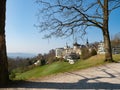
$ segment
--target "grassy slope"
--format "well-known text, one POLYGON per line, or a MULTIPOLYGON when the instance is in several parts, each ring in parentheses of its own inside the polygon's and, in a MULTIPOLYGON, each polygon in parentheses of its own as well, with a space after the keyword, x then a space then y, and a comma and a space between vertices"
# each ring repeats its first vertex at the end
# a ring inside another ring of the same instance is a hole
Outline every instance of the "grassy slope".
MULTIPOLYGON (((67 62, 59 62, 61 61, 53 63, 52 64, 38 67, 36 67, 33 69, 24 73, 18 74, 15 79, 16 80, 23 80, 36 78, 49 75, 58 73, 63 72, 69 71, 78 70, 94 66, 98 65, 105 64, 104 61, 104 56, 102 55, 96 55, 98 56, 94 56, 86 60, 80 60, 75 63, 76 64, 71 65, 67 62)), ((120 60, 120 55, 114 55, 113 57, 115 58, 113 59, 117 61, 120 60)))

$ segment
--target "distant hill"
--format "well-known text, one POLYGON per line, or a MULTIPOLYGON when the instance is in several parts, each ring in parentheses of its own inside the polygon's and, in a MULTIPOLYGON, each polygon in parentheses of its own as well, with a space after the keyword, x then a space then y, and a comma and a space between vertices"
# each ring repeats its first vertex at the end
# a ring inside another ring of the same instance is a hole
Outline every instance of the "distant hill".
POLYGON ((36 56, 35 54, 27 53, 7 53, 8 57, 14 58, 18 57, 25 58, 30 58, 36 56))

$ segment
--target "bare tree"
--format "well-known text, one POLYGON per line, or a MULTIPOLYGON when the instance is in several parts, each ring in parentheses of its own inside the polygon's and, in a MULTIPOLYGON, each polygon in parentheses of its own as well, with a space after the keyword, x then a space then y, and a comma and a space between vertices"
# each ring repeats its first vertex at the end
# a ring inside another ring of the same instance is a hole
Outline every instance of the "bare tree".
POLYGON ((0 86, 4 85, 8 82, 9 78, 8 73, 8 65, 7 58, 6 49, 5 34, 5 19, 6 5, 6 0, 0 0, 0 86))
POLYGON ((120 45, 120 31, 119 33, 115 34, 113 38, 111 38, 111 44, 112 48, 117 47, 119 47, 120 45))
POLYGON ((46 31, 45 37, 50 38, 48 37, 55 36, 60 37, 65 36, 69 36, 74 34, 75 32, 77 36, 80 36, 85 34, 87 29, 92 26, 92 27, 96 27, 102 30, 104 39, 105 49, 106 53, 105 54, 105 61, 113 61, 111 48, 109 32, 108 24, 109 22, 109 16, 112 11, 120 7, 120 0, 51 0, 37 0, 37 3, 39 3, 41 7, 40 8, 40 15, 43 15, 43 21, 41 17, 39 17, 40 21, 38 25, 39 28, 41 32, 46 31))

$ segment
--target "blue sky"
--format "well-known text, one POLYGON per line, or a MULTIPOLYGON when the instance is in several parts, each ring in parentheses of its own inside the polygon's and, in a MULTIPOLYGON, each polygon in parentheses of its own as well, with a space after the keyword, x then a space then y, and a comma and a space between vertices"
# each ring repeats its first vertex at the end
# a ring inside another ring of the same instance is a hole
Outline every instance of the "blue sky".
MULTIPOLYGON (((6 36, 7 48, 7 52, 16 52, 33 53, 47 53, 50 49, 54 49, 60 47, 64 47, 66 43, 66 42, 70 45, 72 45, 73 42, 72 38, 66 38, 68 39, 61 38, 57 38, 59 39, 54 38, 47 40, 49 39, 42 39, 43 35, 44 34, 38 32, 40 31, 38 30, 33 26, 37 23, 37 19, 36 14, 38 10, 38 6, 35 2, 35 0, 7 0, 7 5, 6 22, 6 36)), ((110 35, 114 35, 115 33, 120 32, 120 13, 119 15, 120 9, 116 10, 110 15, 110 28, 109 26, 110 31, 110 35)), ((87 30, 88 32, 86 36, 88 38, 89 42, 101 41, 102 39, 102 34, 101 30, 97 29, 89 28, 91 29, 87 30)), ((86 40, 82 41, 81 39, 77 42, 84 44, 86 40)))

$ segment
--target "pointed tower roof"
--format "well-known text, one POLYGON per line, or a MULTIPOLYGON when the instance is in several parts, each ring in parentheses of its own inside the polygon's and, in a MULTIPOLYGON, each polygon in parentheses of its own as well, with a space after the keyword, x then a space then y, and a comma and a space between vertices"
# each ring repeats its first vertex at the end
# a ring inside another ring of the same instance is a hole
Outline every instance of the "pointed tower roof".
POLYGON ((74 46, 80 46, 80 43, 79 45, 76 41, 73 45, 74 46))
POLYGON ((89 42, 87 37, 86 44, 86 46, 89 46, 89 42))

